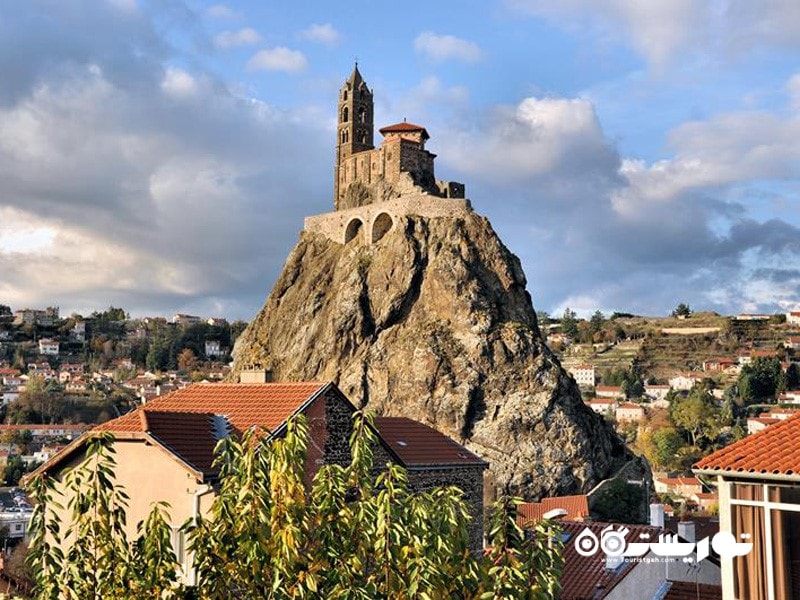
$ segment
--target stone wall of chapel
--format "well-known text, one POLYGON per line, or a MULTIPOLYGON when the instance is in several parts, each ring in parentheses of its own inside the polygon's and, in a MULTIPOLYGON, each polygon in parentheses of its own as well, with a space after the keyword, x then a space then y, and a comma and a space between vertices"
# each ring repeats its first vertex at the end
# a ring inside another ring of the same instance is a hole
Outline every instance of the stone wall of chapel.
POLYGON ((345 243, 345 234, 348 224, 356 218, 362 222, 361 240, 372 240, 372 225, 380 213, 387 213, 395 224, 401 216, 416 215, 432 218, 466 216, 472 209, 470 200, 462 198, 442 198, 421 192, 416 194, 404 195, 398 198, 364 206, 307 217, 304 221, 304 231, 321 234, 338 243, 345 243))

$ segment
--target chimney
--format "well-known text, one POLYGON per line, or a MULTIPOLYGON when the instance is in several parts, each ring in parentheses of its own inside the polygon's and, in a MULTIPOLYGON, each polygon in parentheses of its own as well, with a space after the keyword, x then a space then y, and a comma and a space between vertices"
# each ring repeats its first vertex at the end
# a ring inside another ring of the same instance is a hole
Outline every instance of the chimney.
POLYGON ((655 527, 664 528, 665 521, 664 518, 664 508, 663 504, 659 503, 650 503, 650 525, 655 527))
POLYGON ((696 542, 696 529, 694 521, 678 521, 678 536, 689 542, 696 542))
POLYGON ((610 571, 614 571, 621 565, 625 562, 625 558, 622 556, 614 556, 606 555, 606 566, 605 564, 606 569, 610 571))

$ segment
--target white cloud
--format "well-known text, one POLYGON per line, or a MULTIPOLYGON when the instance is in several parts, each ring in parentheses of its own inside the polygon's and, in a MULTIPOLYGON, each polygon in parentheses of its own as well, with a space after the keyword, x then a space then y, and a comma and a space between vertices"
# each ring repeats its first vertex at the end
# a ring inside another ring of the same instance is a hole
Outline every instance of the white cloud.
POLYGON ((695 58, 712 55, 731 57, 747 57, 768 47, 800 47, 800 4, 794 0, 769 0, 761 2, 746 0, 609 0, 505 0, 513 9, 561 23, 568 28, 592 31, 609 42, 615 42, 621 35, 629 39, 629 44, 659 71, 675 61, 678 56, 695 58))
MULTIPOLYGON (((136 20, 120 25, 117 13, 100 13, 87 6, 87 19, 116 31, 114 36, 85 38, 80 27, 61 31, 56 44, 43 31, 36 46, 52 67, 37 75, 36 86, 19 77, 13 94, 0 103, 0 181, 4 190, 0 202, 0 297, 14 306, 60 304, 64 310, 90 311, 114 303, 138 314, 190 309, 200 312, 225 310, 230 316, 249 316, 263 301, 264 286, 275 276, 302 223, 302 215, 317 212, 329 178, 306 165, 324 164, 330 148, 324 142, 324 120, 315 121, 307 111, 301 121, 293 112, 238 98, 213 76, 193 68, 169 66, 161 44, 136 20), (60 40, 73 34, 80 44, 60 40)), ((57 19, 61 10, 75 16, 74 7, 53 6, 57 19)))
POLYGON ((214 44, 220 48, 226 48, 256 44, 260 42, 262 38, 253 28, 243 28, 236 31, 224 31, 218 34, 214 38, 214 44))
POLYGON ((237 20, 241 18, 241 14, 238 12, 223 4, 214 4, 206 9, 206 13, 209 17, 220 20, 237 20))
POLYGON ((455 132, 440 142, 445 146, 448 161, 464 172, 481 174, 492 180, 522 181, 561 169, 580 160, 607 162, 611 160, 612 167, 616 165, 616 158, 609 155, 610 151, 591 103, 584 99, 542 98, 531 97, 524 100, 515 107, 497 107, 489 124, 476 130, 455 132))
POLYGON ((328 22, 323 24, 313 24, 306 29, 298 33, 299 38, 332 46, 337 44, 341 39, 341 34, 328 22))
POLYGON ((484 52, 474 43, 451 35, 442 35, 427 31, 418 35, 414 42, 415 51, 436 62, 441 62, 449 60, 455 60, 470 63, 481 61, 484 52))
POLYGON ((304 70, 307 66, 307 60, 305 56, 301 51, 295 50, 280 46, 274 48, 262 50, 258 52, 249 60, 247 65, 248 69, 255 70, 283 71, 288 72, 298 72, 304 70))
POLYGON ((197 93, 198 89, 198 84, 195 78, 190 74, 183 70, 172 67, 169 67, 166 71, 163 79, 161 85, 162 90, 169 95, 175 97, 184 97, 191 96, 197 93))
POLYGON ((702 28, 710 19, 710 5, 707 1, 685 0, 651 0, 644 2, 637 0, 565 0, 555 3, 544 0, 507 0, 511 6, 521 11, 558 21, 575 22, 586 28, 599 29, 601 34, 616 37, 616 29, 621 28, 635 49, 647 58, 650 63, 660 67, 668 63, 676 52, 683 51, 696 42, 702 28))

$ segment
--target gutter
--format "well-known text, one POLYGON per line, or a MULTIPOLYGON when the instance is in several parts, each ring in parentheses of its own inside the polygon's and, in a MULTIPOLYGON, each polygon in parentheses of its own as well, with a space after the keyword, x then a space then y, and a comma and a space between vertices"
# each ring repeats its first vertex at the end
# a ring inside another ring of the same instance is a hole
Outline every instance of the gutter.
MULTIPOLYGON (((193 495, 192 502, 192 524, 196 527, 199 516, 200 510, 200 498, 212 492, 213 490, 213 486, 209 484, 205 484, 204 486, 197 488, 193 495)), ((187 576, 188 574, 189 585, 193 586, 197 586, 197 572, 193 565, 188 570, 187 576)))
POLYGON ((743 479, 764 480, 795 483, 800 483, 800 474, 765 473, 732 471, 720 470, 698 469, 693 469, 693 472, 697 475, 715 477, 720 477, 731 479, 743 479))

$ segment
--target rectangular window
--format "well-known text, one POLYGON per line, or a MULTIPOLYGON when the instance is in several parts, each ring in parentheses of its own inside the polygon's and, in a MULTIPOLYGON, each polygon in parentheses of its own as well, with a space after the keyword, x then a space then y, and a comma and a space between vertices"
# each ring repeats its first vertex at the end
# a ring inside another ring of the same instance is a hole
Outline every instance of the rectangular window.
POLYGON ((748 554, 733 559, 734 590, 736 599, 800 600, 800 487, 767 485, 767 499, 764 498, 764 485, 755 485, 734 483, 731 490, 731 506, 732 532, 738 542, 750 542, 753 546, 748 554))
POLYGON ((185 533, 179 526, 171 526, 171 544, 177 561, 180 565, 185 566, 186 557, 185 542, 185 533))

